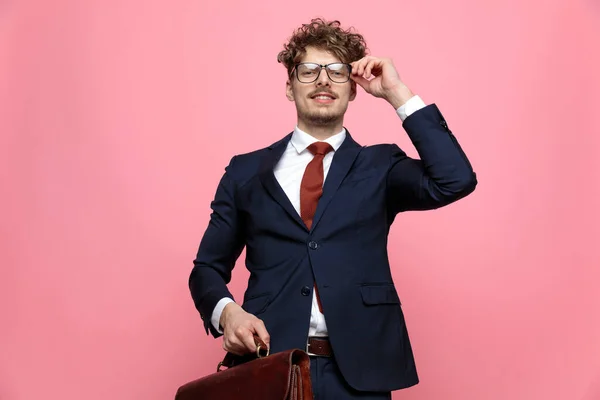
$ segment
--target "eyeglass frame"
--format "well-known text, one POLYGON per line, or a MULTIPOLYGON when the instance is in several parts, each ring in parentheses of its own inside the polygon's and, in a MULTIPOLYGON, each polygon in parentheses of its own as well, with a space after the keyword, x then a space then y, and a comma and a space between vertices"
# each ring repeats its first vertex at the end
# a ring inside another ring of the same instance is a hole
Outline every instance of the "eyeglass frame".
POLYGON ((290 74, 291 75, 295 73, 297 80, 301 83, 312 83, 318 80, 323 69, 325 69, 327 76, 329 80, 335 83, 345 83, 350 81, 350 77, 352 72, 352 68, 351 64, 347 63, 337 62, 326 64, 324 65, 313 62, 303 62, 301 63, 295 64, 290 74), (317 65, 320 68, 318 73, 314 80, 309 82, 304 82, 300 81, 298 74, 298 66, 307 64, 317 65), (340 64, 345 65, 348 69, 348 79, 343 82, 337 82, 333 80, 329 74, 327 67, 334 64, 340 64))

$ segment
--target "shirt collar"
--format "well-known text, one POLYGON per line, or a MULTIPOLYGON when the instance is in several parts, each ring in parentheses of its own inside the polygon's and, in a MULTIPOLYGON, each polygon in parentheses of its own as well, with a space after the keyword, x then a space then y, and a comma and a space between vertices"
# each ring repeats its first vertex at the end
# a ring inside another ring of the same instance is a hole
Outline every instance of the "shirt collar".
MULTIPOLYGON (((309 146, 313 143, 320 141, 309 134, 303 131, 296 126, 293 133, 290 141, 296 150, 298 154, 302 153, 309 146)), ((340 132, 328 138, 323 141, 330 144, 335 152, 337 151, 342 144, 346 137, 346 129, 344 128, 340 132)))

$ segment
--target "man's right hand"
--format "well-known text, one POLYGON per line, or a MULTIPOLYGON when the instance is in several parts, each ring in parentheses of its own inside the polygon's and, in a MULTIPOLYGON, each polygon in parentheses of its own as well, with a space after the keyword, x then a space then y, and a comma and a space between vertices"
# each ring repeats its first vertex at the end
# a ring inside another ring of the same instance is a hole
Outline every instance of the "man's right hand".
POLYGON ((223 349, 237 355, 242 355, 256 351, 256 345, 253 338, 255 334, 261 338, 268 347, 270 347, 270 337, 262 320, 247 312, 236 303, 232 302, 225 306, 220 318, 220 324, 223 330, 223 349))

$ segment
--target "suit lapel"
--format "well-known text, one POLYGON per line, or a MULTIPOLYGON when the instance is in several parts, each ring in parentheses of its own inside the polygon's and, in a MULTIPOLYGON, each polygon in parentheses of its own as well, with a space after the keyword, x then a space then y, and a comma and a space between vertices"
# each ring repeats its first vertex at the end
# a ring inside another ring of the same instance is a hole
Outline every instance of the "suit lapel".
POLYGON ((347 130, 347 135, 344 141, 340 147, 335 153, 331 165, 324 183, 323 194, 318 203, 311 229, 312 232, 320 220, 326 208, 331 201, 344 178, 347 174, 362 148, 358 143, 354 141, 349 132, 347 130))
POLYGON ((292 135, 290 132, 286 137, 279 141, 268 147, 268 151, 266 155, 262 160, 259 175, 261 182, 267 191, 294 220, 306 230, 307 228, 300 216, 296 211, 282 188, 276 179, 274 172, 274 168, 285 150, 292 135))

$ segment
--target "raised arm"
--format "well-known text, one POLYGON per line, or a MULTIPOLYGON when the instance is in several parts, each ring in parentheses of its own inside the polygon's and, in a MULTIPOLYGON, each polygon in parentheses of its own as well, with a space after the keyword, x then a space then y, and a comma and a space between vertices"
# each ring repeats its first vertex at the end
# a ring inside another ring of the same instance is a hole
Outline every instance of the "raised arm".
POLYGON ((441 113, 435 105, 430 105, 414 113, 405 120, 403 125, 419 154, 420 160, 410 158, 397 146, 393 147, 387 181, 388 205, 392 213, 410 210, 425 210, 438 208, 458 200, 473 192, 477 183, 476 176, 468 159, 449 128, 441 113))

